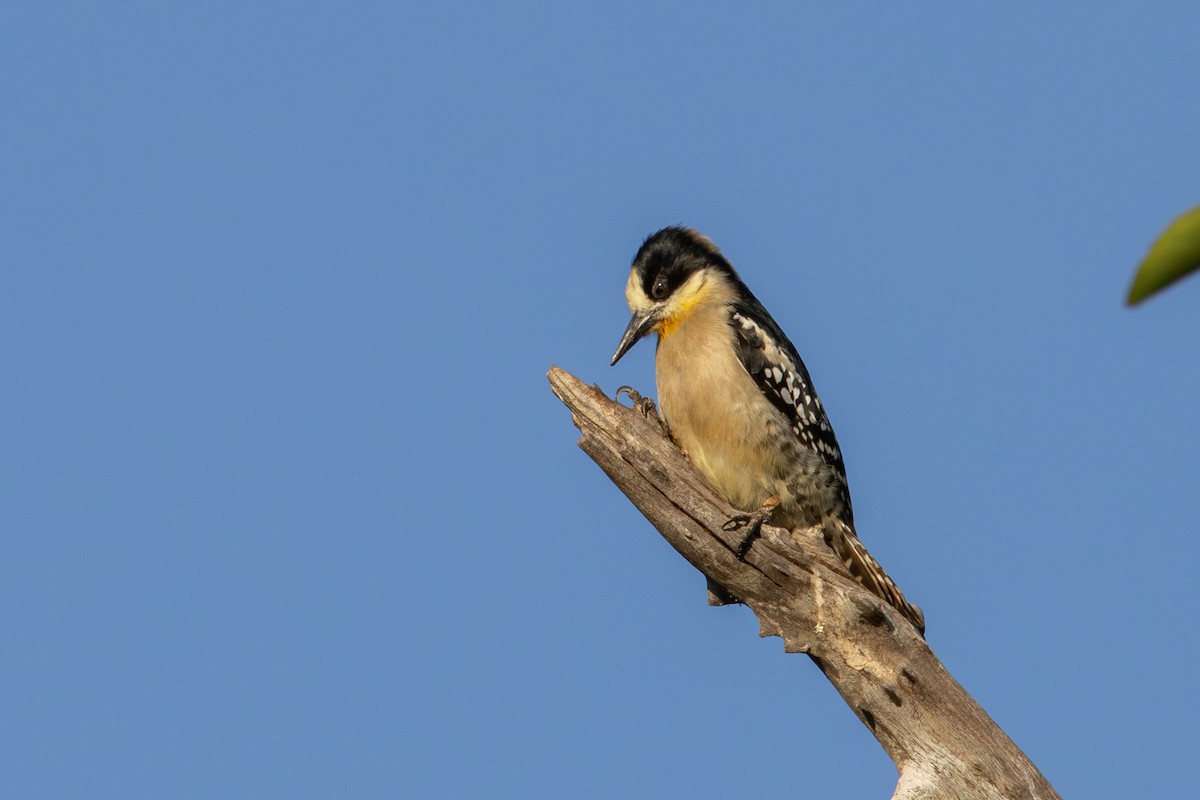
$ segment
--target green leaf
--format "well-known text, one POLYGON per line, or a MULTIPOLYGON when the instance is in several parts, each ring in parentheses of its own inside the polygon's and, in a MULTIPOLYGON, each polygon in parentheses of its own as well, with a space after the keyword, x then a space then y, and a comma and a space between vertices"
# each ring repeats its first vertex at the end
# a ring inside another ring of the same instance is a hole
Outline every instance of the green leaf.
POLYGON ((1133 306, 1200 267, 1200 205, 1174 220, 1152 245, 1139 267, 1128 295, 1127 303, 1133 306))

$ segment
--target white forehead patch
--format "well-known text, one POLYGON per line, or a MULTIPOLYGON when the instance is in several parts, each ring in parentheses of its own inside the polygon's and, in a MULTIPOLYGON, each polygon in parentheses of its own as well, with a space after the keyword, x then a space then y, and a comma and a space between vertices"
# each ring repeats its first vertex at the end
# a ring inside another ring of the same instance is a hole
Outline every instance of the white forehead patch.
POLYGON ((634 312, 647 310, 656 304, 644 293, 641 284, 635 269, 631 269, 630 274, 625 291, 625 296, 630 310, 634 312))

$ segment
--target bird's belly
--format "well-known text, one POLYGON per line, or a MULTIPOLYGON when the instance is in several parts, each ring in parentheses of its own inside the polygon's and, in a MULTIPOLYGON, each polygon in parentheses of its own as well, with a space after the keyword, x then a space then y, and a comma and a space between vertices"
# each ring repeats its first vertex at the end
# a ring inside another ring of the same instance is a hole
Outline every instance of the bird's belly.
POLYGON ((674 440, 733 507, 748 511, 760 508, 769 497, 780 500, 772 521, 786 527, 817 524, 825 515, 847 513, 844 478, 817 453, 803 445, 792 431, 786 418, 770 403, 733 354, 733 348, 713 338, 691 337, 685 326, 659 343, 658 362, 670 358, 672 369, 656 369, 660 408, 674 440))
MULTIPOLYGON (((704 371, 673 371, 676 375, 687 376, 687 380, 675 380, 659 374, 659 404, 672 436, 696 466, 735 507, 747 510, 757 509, 771 496, 781 497, 787 492, 785 476, 789 473, 778 438, 787 433, 781 415, 771 406, 738 363, 728 368, 704 371)), ((706 358, 703 363, 715 363, 706 358)))

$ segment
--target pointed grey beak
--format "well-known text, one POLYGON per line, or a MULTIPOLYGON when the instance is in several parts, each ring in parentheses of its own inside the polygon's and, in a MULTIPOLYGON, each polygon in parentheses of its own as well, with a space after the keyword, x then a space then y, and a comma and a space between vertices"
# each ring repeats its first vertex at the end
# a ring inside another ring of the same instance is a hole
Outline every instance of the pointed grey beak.
POLYGON ((656 321, 654 313, 649 311, 638 311, 634 313, 611 360, 610 365, 615 365, 620 358, 639 340, 644 337, 656 321))

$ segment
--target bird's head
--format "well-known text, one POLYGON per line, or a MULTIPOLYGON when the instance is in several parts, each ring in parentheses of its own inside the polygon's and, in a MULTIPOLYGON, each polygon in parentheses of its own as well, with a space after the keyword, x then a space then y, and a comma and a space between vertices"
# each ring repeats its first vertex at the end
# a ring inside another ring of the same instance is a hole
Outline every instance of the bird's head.
POLYGON ((731 280, 737 280, 729 263, 711 241, 694 230, 681 227, 667 227, 652 235, 644 242, 634 259, 625 293, 632 316, 611 362, 615 364, 636 342, 652 331, 667 336, 696 309, 725 297, 731 280))

